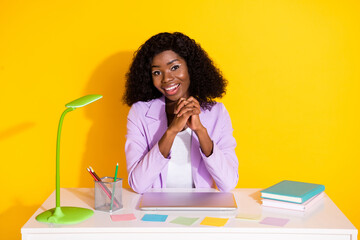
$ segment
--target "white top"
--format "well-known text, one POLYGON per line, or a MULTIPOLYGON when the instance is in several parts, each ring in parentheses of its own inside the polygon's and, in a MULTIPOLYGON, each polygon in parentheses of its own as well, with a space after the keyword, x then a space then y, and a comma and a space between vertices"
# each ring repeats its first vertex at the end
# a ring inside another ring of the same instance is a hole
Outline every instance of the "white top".
POLYGON ((168 164, 168 170, 166 184, 166 188, 193 188, 193 182, 191 164, 191 160, 190 153, 191 145, 192 131, 189 127, 183 131, 179 132, 175 138, 171 150, 171 158, 168 164))

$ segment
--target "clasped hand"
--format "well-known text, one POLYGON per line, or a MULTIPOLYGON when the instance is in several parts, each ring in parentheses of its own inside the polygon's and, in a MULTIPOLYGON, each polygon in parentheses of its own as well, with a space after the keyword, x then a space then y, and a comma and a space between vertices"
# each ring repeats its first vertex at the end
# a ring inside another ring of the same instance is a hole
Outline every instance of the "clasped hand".
POLYGON ((201 129, 203 126, 200 121, 199 115, 201 112, 200 103, 192 96, 188 98, 180 98, 177 102, 175 106, 174 111, 175 116, 170 125, 169 128, 170 129, 174 131, 178 132, 182 131, 187 125, 191 130, 196 131, 201 129))

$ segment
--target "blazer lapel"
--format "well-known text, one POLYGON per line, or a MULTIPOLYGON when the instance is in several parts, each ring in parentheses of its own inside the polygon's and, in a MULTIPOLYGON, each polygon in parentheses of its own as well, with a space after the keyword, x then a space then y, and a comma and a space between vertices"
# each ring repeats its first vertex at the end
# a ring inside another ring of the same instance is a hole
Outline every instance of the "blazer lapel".
POLYGON ((167 128, 167 119, 165 111, 165 100, 164 96, 162 97, 154 100, 150 102, 150 105, 148 110, 146 114, 145 113, 147 123, 150 142, 149 143, 151 149, 157 142, 158 142, 165 132, 167 128))
MULTIPOLYGON (((165 109, 165 98, 163 95, 163 97, 156 99, 151 102, 148 110, 146 114, 145 113, 148 130, 148 144, 149 150, 153 148, 161 138, 167 129, 167 119, 165 109)), ((160 187, 163 188, 165 187, 165 183, 164 179, 166 179, 167 172, 167 168, 165 168, 161 171, 160 176, 160 187)))

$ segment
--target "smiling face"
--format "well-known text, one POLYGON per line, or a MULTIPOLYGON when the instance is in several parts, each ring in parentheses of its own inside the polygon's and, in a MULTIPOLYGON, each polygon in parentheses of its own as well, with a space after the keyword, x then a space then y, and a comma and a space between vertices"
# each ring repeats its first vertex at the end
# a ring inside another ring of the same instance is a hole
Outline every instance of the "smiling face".
POLYGON ((154 86, 165 96, 168 101, 174 102, 183 97, 188 99, 189 95, 189 91, 190 79, 187 66, 186 61, 176 53, 170 50, 162 52, 158 54, 153 58, 152 64, 152 77, 154 86))

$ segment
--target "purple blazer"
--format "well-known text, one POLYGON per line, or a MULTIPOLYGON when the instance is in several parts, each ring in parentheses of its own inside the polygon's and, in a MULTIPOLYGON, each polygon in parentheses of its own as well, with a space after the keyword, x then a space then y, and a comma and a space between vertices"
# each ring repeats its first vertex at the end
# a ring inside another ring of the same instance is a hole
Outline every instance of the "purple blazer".
MULTIPOLYGON (((161 138, 167 129, 167 119, 165 111, 165 98, 162 97, 148 102, 138 102, 132 105, 127 118, 127 131, 125 149, 129 184, 133 190, 139 193, 143 193, 147 191, 151 188, 165 188, 166 186, 168 163, 171 158, 171 154, 166 158, 160 153, 158 142, 161 138)), ((196 188, 213 188, 217 187, 220 191, 230 191, 236 187, 238 180, 238 160, 235 153, 236 142, 232 134, 233 131, 229 114, 222 103, 216 103, 211 110, 202 110, 199 116, 202 123, 207 130, 209 135, 213 142, 213 152, 208 158, 203 154, 196 134, 192 134, 191 149, 191 160, 193 180, 196 188)))

